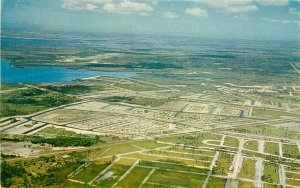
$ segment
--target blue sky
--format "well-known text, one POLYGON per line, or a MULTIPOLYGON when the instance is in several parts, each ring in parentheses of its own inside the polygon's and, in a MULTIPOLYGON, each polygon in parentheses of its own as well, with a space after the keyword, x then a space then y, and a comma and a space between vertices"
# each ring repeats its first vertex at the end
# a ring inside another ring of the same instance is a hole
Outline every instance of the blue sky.
POLYGON ((48 29, 71 30, 79 30, 97 32, 140 33, 153 34, 198 36, 205 37, 258 39, 279 40, 300 40, 300 0, 233 0, 147 0, 41 0, 3 0, 2 5, 2 27, 10 26, 24 26, 29 28, 35 26, 48 29))

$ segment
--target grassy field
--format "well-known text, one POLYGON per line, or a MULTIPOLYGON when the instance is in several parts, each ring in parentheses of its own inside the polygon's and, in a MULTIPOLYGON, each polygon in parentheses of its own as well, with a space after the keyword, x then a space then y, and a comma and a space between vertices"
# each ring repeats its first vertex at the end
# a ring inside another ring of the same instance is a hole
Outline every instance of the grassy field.
POLYGON ((208 173, 208 169, 202 168, 198 168, 190 166, 186 166, 182 164, 178 164, 169 162, 162 162, 156 161, 158 162, 148 161, 144 161, 144 160, 139 162, 139 165, 144 166, 158 168, 163 169, 167 169, 177 171, 177 170, 190 172, 203 173, 208 173))
POLYGON ((206 144, 216 145, 214 146, 219 146, 221 143, 221 141, 210 140, 206 142, 208 143, 206 144))
POLYGON ((270 183, 264 183, 263 187, 266 188, 281 188, 281 186, 279 185, 274 184, 270 183))
POLYGON ((141 84, 135 83, 114 83, 114 85, 121 88, 128 89, 134 91, 151 91, 160 89, 160 88, 153 85, 145 84, 146 83, 141 84))
POLYGON ((279 110, 265 109, 259 108, 255 108, 252 113, 252 116, 262 117, 266 116, 267 117, 273 117, 277 118, 282 116, 295 117, 298 115, 284 111, 279 110))
POLYGON ((253 183, 249 182, 241 181, 239 181, 238 186, 238 188, 254 188, 254 187, 253 183))
POLYGON ((201 149, 195 149, 189 148, 191 149, 185 148, 176 147, 172 147, 165 150, 168 151, 179 152, 186 153, 197 154, 209 156, 214 156, 215 154, 215 152, 213 151, 201 149))
POLYGON ((299 150, 297 145, 283 144, 282 147, 283 152, 283 156, 286 157, 300 159, 300 155, 299 150))
POLYGON ((134 167, 134 169, 122 180, 117 184, 117 187, 135 187, 139 187, 143 181, 146 176, 148 175, 151 170, 151 169, 144 168, 140 167, 134 167))
POLYGON ((239 143, 238 139, 231 137, 226 136, 224 141, 224 145, 226 146, 230 146, 236 148, 238 147, 239 143))
POLYGON ((264 165, 264 174, 262 178, 265 182, 271 183, 276 182, 274 183, 279 183, 279 167, 278 165, 273 163, 265 162, 264 165))
POLYGON ((109 102, 122 102, 130 104, 142 105, 143 106, 156 107, 160 106, 170 101, 170 99, 164 99, 148 98, 144 98, 128 97, 112 96, 114 97, 109 97, 102 99, 109 102))
POLYGON ((87 184, 83 184, 70 181, 66 181, 66 182, 60 185, 50 186, 48 187, 51 188, 78 188, 76 187, 85 188, 91 188, 91 186, 87 184))
POLYGON ((205 162, 197 160, 180 159, 176 157, 175 158, 166 156, 157 156, 149 154, 146 154, 136 153, 134 154, 129 154, 124 156, 126 157, 135 158, 144 160, 153 161, 162 161, 175 163, 188 165, 195 166, 207 167, 211 164, 209 162, 205 162))
POLYGON ((229 169, 233 160, 234 156, 226 153, 220 153, 219 158, 216 163, 216 165, 213 170, 213 174, 222 175, 227 175, 229 173, 229 169))
POLYGON ((291 179, 287 179, 286 181, 286 185, 287 184, 295 186, 300 186, 300 181, 298 180, 291 179))
POLYGON ((217 188, 225 187, 226 183, 227 180, 225 179, 223 179, 215 177, 210 177, 207 185, 207 188, 215 188, 219 187, 217 188))
POLYGON ((169 171, 161 170, 155 170, 155 171, 149 179, 148 182, 160 184, 164 185, 188 187, 201 187, 205 180, 206 176, 193 174, 169 171))
POLYGON ((211 161, 213 157, 207 156, 203 156, 198 154, 184 153, 179 153, 175 152, 177 153, 170 151, 158 150, 154 150, 147 153, 150 153, 148 154, 161 155, 173 157, 179 157, 183 158, 199 160, 208 161, 210 162, 211 161))
POLYGON ((114 145, 110 147, 110 150, 103 154, 103 158, 105 156, 110 156, 118 154, 122 154, 123 153, 136 151, 141 150, 135 147, 130 144, 126 143, 123 143, 121 144, 114 145))
POLYGON ((150 140, 146 140, 148 141, 139 141, 134 143, 134 145, 138 146, 145 149, 151 149, 159 147, 169 146, 165 144, 157 143, 156 141, 150 140))
POLYGON ((77 180, 87 183, 94 179, 103 169, 104 169, 111 163, 107 161, 105 162, 94 162, 82 171, 76 175, 71 178, 77 180))
POLYGON ((43 134, 47 135, 49 134, 53 135, 68 136, 74 136, 78 134, 72 131, 68 131, 63 128, 49 127, 47 127, 43 129, 42 130, 37 132, 37 134, 43 134))
POLYGON ((94 182, 97 186, 104 187, 110 187, 115 183, 116 183, 119 178, 130 168, 130 166, 114 164, 110 169, 110 170, 108 171, 113 173, 112 177, 104 177, 106 176, 108 172, 106 173, 99 179, 94 182))
POLYGON ((247 158, 243 158, 243 161, 241 170, 239 174, 237 175, 240 177, 244 178, 253 179, 255 175, 255 161, 251 159, 247 158))
POLYGON ((270 142, 266 142, 265 145, 265 150, 264 152, 276 155, 280 154, 279 153, 279 145, 278 143, 270 142))
POLYGON ((286 176, 289 178, 295 178, 300 179, 300 174, 293 173, 289 172, 286 172, 286 176))
POLYGON ((232 131, 247 134, 252 134, 270 136, 274 136, 286 138, 295 139, 300 140, 300 132, 294 131, 287 129, 273 126, 265 125, 257 124, 259 125, 245 126, 238 126, 231 129, 232 131))
POLYGON ((165 185, 152 183, 148 183, 148 182, 144 184, 143 184, 142 188, 167 188, 171 186, 165 185))
POLYGON ((222 138, 220 137, 222 136, 211 133, 205 132, 201 132, 197 133, 193 133, 176 136, 167 137, 161 138, 158 139, 161 141, 168 142, 180 144, 184 144, 190 146, 204 146, 206 145, 202 143, 202 141, 207 140, 216 140, 218 141, 222 138))
POLYGON ((246 141, 244 145, 244 148, 255 151, 259 150, 258 149, 258 145, 257 141, 253 140, 248 140, 250 141, 246 141))

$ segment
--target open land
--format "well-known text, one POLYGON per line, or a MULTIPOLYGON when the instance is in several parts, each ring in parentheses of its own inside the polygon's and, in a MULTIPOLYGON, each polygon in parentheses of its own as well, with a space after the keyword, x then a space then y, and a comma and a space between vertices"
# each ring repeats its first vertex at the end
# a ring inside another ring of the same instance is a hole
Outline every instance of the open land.
MULTIPOLYGON (((2 97, 0 127, 1 133, 2 185, 6 187, 44 186, 55 187, 224 187, 300 187, 300 107, 299 56, 289 54, 289 51, 276 51, 266 54, 255 51, 258 47, 247 49, 233 49, 231 53, 215 52, 215 54, 175 52, 165 52, 155 51, 150 53, 135 51, 92 54, 83 49, 69 48, 59 51, 64 55, 58 56, 49 46, 48 53, 50 61, 44 59, 44 63, 49 65, 74 66, 96 69, 134 70, 139 76, 132 78, 95 77, 80 79, 67 83, 13 84, 2 83, 1 93, 2 97), (262 62, 260 64, 246 63, 249 59, 262 62), (112 62, 117 63, 117 67, 109 66, 112 62)), ((17 66, 22 65, 17 59, 22 57, 23 67, 40 61, 30 61, 30 56, 12 44, 8 44, 4 47, 3 56, 17 66)), ((33 55, 43 57, 37 48, 33 55)))

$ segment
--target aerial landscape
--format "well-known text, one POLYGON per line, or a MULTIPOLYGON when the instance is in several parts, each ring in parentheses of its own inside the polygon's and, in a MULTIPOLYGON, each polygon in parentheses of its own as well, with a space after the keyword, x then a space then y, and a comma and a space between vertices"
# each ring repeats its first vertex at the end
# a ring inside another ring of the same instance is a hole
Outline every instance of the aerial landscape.
POLYGON ((1 110, 0 119, 1 141, 1 187, 104 188, 195 188, 300 188, 300 1, 276 0, 213 1, 203 0, 144 0, 2 0, 1 5, 1 110))

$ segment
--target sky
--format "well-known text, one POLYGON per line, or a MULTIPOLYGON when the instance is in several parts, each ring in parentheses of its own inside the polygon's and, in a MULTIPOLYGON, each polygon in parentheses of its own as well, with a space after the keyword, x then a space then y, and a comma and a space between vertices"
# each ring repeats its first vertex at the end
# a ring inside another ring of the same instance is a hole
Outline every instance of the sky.
POLYGON ((72 31, 72 30, 93 32, 100 33, 128 33, 147 34, 189 36, 195 36, 215 38, 229 38, 279 40, 289 40, 300 41, 300 0, 190 0, 2 0, 1 9, 2 19, 1 17, 2 28, 11 26, 32 27, 39 27, 45 29, 72 31))

